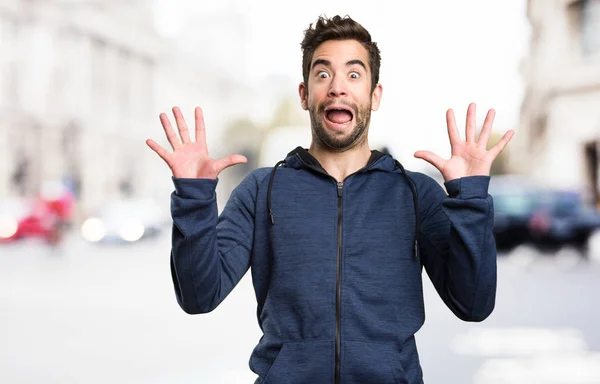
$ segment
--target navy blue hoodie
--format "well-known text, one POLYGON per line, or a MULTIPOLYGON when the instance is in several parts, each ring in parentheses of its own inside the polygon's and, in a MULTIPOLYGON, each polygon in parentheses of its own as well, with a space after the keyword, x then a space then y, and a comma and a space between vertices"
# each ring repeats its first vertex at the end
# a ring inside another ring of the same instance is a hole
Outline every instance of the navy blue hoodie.
POLYGON ((448 195, 438 183, 424 174, 407 171, 390 156, 373 150, 367 166, 337 183, 304 148, 299 147, 274 167, 255 170, 233 191, 222 213, 218 214, 215 191, 217 180, 172 178, 176 189, 171 198, 173 223, 171 269, 178 303, 186 313, 194 314, 210 312, 220 304, 250 268, 257 301, 257 316, 263 335, 250 358, 250 369, 258 375, 258 384, 364 384, 423 383, 414 335, 424 323, 422 276, 423 266, 443 301, 456 316, 465 321, 482 321, 493 311, 496 291, 496 252, 493 234, 493 204, 488 192, 489 176, 476 176, 447 181, 445 185, 448 195))

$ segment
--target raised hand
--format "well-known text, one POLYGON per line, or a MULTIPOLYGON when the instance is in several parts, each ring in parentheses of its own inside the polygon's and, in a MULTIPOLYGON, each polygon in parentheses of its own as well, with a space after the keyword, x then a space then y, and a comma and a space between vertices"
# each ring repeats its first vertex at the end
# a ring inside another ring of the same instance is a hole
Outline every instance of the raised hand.
POLYGON ((173 112, 178 130, 179 138, 172 127, 168 117, 165 113, 160 114, 160 120, 173 151, 171 154, 151 139, 146 140, 146 144, 162 158, 166 162, 175 178, 203 178, 216 179, 221 171, 230 166, 247 162, 246 157, 238 154, 222 158, 217 160, 210 157, 208 152, 203 114, 200 107, 195 108, 195 141, 190 140, 188 129, 182 114, 178 107, 173 107, 173 112))
POLYGON ((505 147, 514 135, 514 130, 508 130, 494 147, 487 151, 487 147, 492 131, 492 126, 495 115, 494 109, 489 110, 486 117, 479 137, 476 141, 476 105, 472 103, 468 106, 466 121, 466 141, 462 142, 455 121, 454 113, 450 108, 446 114, 447 125, 451 148, 451 159, 444 159, 429 151, 418 151, 413 155, 430 163, 440 171, 446 181, 463 177, 481 175, 489 176, 492 163, 505 147))

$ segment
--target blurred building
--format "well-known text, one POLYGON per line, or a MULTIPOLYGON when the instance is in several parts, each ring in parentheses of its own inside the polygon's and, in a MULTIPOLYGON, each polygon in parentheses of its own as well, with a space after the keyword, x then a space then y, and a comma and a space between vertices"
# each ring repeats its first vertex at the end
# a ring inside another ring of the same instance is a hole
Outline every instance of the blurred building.
POLYGON ((531 41, 528 56, 522 65, 526 91, 522 105, 520 127, 515 144, 513 168, 528 173, 546 185, 567 188, 581 188, 589 192, 594 201, 599 202, 600 146, 600 0, 529 0, 527 11, 531 26, 531 41))
MULTIPOLYGON (((236 150, 222 134, 232 121, 247 119, 268 121, 270 106, 280 93, 272 92, 270 97, 264 98, 265 87, 259 87, 262 75, 249 79, 244 71, 246 23, 243 14, 234 10, 217 8, 209 12, 200 7, 200 14, 186 15, 179 35, 169 38, 156 31, 154 0, 0 0, 0 43, 3 51, 0 57, 0 198, 32 197, 39 193, 43 181, 63 181, 75 191, 84 213, 108 200, 125 197, 166 199, 173 188, 168 167, 144 143, 150 137, 169 149, 158 119, 159 112, 169 112, 172 106, 180 106, 189 124, 193 129, 193 107, 200 104, 204 109, 210 151, 216 158, 236 150)), ((281 89, 289 84, 275 81, 267 89, 281 89)))
POLYGON ((139 1, 47 0, 1 0, 0 5, 0 26, 3 52, 0 61, 0 197, 30 197, 39 192, 40 186, 45 180, 61 180, 70 185, 84 206, 94 206, 109 197, 136 195, 145 186, 148 170, 143 147, 143 138, 154 110, 155 96, 153 83, 158 68, 157 59, 162 43, 154 31, 152 2, 139 1))
MULTIPOLYGON (((75 191, 83 215, 107 201, 125 197, 158 199, 168 205, 168 194, 173 190, 168 167, 144 143, 150 137, 166 148, 170 148, 158 120, 159 113, 167 112, 172 120, 171 106, 179 105, 193 133, 193 107, 200 105, 204 109, 208 144, 213 158, 241 152, 252 160, 248 166, 227 169, 221 176, 218 189, 221 208, 232 187, 257 164, 260 131, 269 127, 278 104, 291 94, 296 99, 297 85, 288 78, 251 70, 247 67, 249 22, 241 1, 193 7, 193 11, 172 19, 179 31, 177 35, 161 34, 156 20, 164 21, 163 15, 157 15, 157 0, 0 0, 0 163, 0 198, 32 197, 39 193, 44 181, 63 181, 75 191)), ((167 11, 178 11, 177 5, 163 1, 167 11)))

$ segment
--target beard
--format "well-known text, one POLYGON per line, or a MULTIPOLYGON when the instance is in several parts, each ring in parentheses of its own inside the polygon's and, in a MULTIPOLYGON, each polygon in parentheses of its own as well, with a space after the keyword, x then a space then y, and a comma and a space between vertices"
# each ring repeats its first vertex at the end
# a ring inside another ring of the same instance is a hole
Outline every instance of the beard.
POLYGON ((371 114, 371 104, 362 108, 357 107, 351 104, 343 103, 342 104, 352 109, 353 113, 354 127, 350 133, 342 132, 329 132, 323 125, 322 119, 325 114, 325 109, 334 102, 309 108, 309 112, 313 136, 313 139, 318 141, 323 147, 334 152, 343 152, 357 147, 365 143, 367 139, 368 130, 371 114))

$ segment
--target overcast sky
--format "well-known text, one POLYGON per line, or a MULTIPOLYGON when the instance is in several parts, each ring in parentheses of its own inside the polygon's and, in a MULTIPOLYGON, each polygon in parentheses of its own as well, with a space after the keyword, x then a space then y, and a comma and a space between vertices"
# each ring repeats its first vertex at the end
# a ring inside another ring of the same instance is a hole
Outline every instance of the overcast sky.
POLYGON ((288 77, 296 84, 301 80, 301 52, 299 46, 303 30, 320 15, 348 14, 367 28, 378 43, 382 54, 381 81, 384 91, 380 110, 373 114, 371 129, 371 144, 387 143, 396 151, 402 151, 407 161, 417 149, 431 149, 444 156, 448 153, 445 116, 446 108, 455 108, 458 122, 463 122, 468 102, 475 101, 478 106, 478 119, 481 123, 488 108, 497 109, 495 129, 503 132, 508 129, 517 129, 519 110, 523 92, 519 69, 519 64, 528 47, 529 29, 526 18, 526 0, 498 0, 360 1, 351 0, 339 1, 307 0, 300 2, 223 0, 212 3, 187 1, 157 0, 157 24, 162 33, 182 39, 187 37, 177 35, 186 19, 194 19, 194 15, 229 14, 241 15, 246 23, 244 41, 244 68, 235 70, 258 83, 268 75, 282 75, 288 77))

